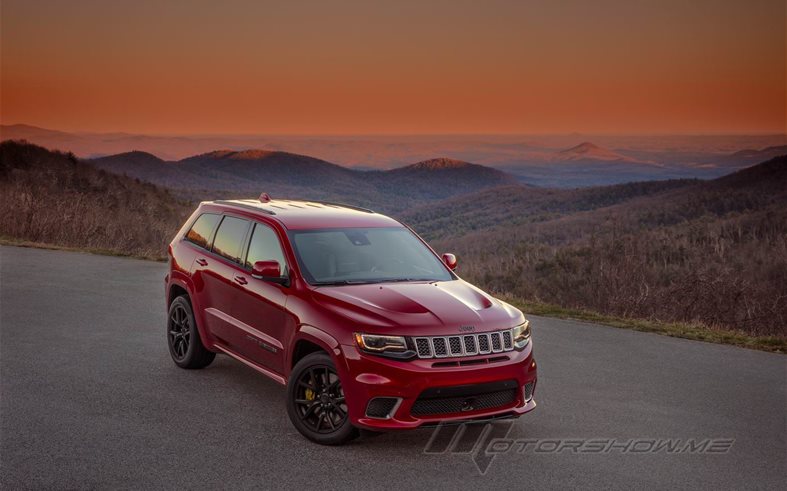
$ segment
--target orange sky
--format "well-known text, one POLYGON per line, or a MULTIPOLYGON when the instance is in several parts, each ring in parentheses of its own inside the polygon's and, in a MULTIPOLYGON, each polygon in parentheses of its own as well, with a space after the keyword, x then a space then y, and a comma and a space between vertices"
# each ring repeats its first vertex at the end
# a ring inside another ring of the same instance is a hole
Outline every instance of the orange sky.
POLYGON ((54 129, 154 133, 399 134, 478 133, 785 133, 787 109, 785 67, 787 17, 784 0, 524 1, 319 1, 311 2, 213 1, 70 1, 2 0, 2 123, 29 123, 54 129))

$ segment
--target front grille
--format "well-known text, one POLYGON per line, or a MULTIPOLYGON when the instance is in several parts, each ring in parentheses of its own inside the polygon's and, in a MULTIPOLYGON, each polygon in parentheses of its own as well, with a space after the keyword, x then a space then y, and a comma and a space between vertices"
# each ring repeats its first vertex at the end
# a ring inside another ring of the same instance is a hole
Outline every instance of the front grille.
POLYGON ((511 331, 503 331, 502 335, 503 337, 503 345, 505 349, 511 349, 512 347, 512 335, 511 331))
MULTIPOLYGON (((445 338, 433 338, 432 341, 434 356, 437 357, 444 357, 448 355, 446 346, 446 342, 445 338)), ((429 338, 424 338, 427 339, 429 338)))
POLYGON ((517 397, 518 384, 514 381, 507 381, 487 384, 429 389, 425 390, 414 403, 411 409, 411 414, 417 416, 449 414, 490 409, 506 406, 516 401, 517 397))
POLYGON ((431 357, 432 353, 431 347, 428 338, 417 338, 415 342, 417 350, 417 353, 419 357, 427 358, 431 357))
POLYGON ((501 341, 501 337, 499 333, 493 333, 489 336, 491 337, 492 349, 493 352, 497 352, 502 351, 501 341))
POLYGON ((366 411, 366 416, 371 418, 386 419, 391 417, 391 413, 399 400, 398 398, 386 397, 378 397, 369 401, 366 411))
POLYGON ((479 335, 478 338, 479 352, 485 354, 490 352, 489 343, 489 339, 487 335, 479 335))
POLYGON ((470 356, 482 354, 496 353, 513 350, 513 340, 512 333, 510 329, 488 333, 473 334, 458 336, 415 337, 414 341, 418 358, 436 358, 470 356))
POLYGON ((477 353, 475 337, 469 335, 464 337, 463 342, 464 340, 465 350, 466 354, 471 355, 477 353))
POLYGON ((453 356, 462 356, 462 343, 459 337, 450 337, 449 340, 450 354, 453 356))

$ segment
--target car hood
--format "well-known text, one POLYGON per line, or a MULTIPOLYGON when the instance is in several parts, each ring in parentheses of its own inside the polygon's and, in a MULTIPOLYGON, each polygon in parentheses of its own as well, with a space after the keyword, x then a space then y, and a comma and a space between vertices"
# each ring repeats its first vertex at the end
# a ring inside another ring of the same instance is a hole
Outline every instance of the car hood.
POLYGON ((442 335, 455 334, 472 329, 476 332, 510 328, 524 321, 522 313, 517 309, 489 295, 461 279, 443 282, 425 282, 391 283, 321 287, 314 290, 315 300, 323 307, 342 317, 365 332, 410 335, 442 335))

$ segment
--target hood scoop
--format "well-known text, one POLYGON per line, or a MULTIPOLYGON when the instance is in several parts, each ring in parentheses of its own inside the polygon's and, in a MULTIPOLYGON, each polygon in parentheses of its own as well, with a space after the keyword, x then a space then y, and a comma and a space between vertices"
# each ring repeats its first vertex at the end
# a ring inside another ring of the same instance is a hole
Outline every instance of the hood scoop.
POLYGON ((426 283, 407 283, 383 285, 369 285, 345 287, 333 291, 333 295, 355 304, 361 304, 378 310, 406 314, 437 314, 441 316, 450 311, 464 311, 468 310, 479 311, 492 307, 492 301, 486 296, 474 289, 469 287, 458 282, 426 283))
POLYGON ((385 286, 375 286, 365 291, 360 295, 354 295, 352 294, 346 295, 352 297, 358 303, 364 304, 373 308, 393 312, 408 314, 425 314, 430 312, 425 306, 409 297, 397 291, 385 286))

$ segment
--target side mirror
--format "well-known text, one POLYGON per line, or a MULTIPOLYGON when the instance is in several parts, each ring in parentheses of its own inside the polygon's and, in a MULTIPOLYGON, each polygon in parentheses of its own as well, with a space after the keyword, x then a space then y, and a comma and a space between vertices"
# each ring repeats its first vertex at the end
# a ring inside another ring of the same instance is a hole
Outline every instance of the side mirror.
POLYGON ((252 277, 261 280, 284 285, 289 284, 289 278, 286 276, 282 276, 281 267, 278 261, 272 260, 267 261, 258 261, 253 264, 252 273, 252 277))
POLYGON ((442 255, 442 259, 445 264, 450 270, 454 270, 457 266, 457 260, 455 255, 451 253, 445 253, 442 255))

